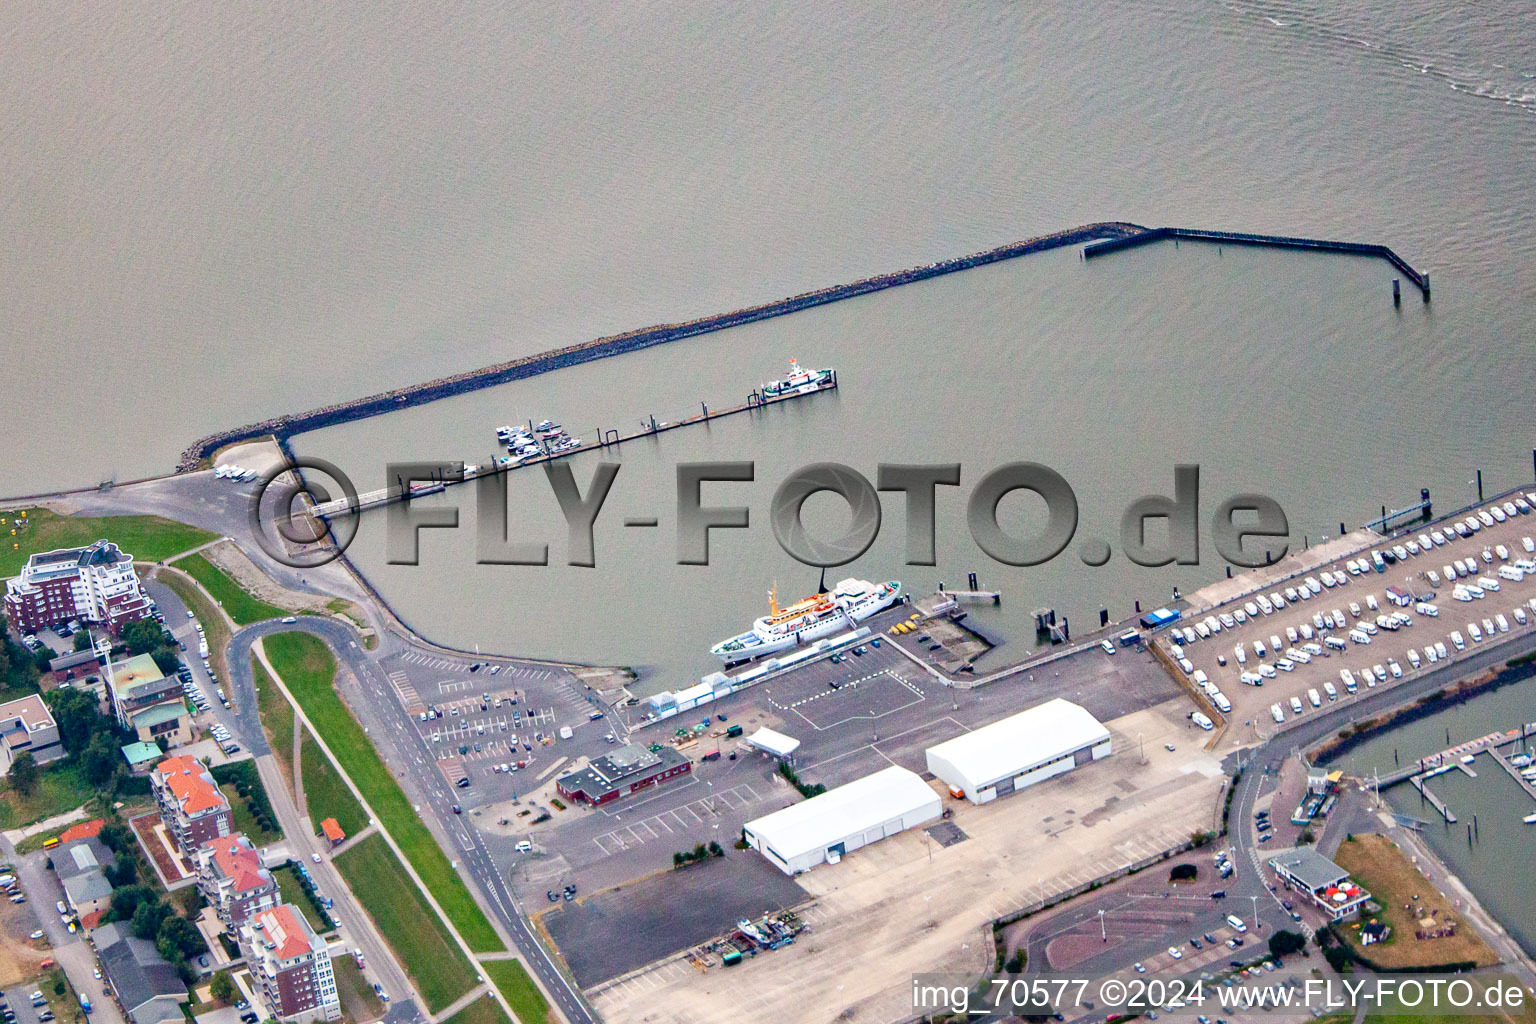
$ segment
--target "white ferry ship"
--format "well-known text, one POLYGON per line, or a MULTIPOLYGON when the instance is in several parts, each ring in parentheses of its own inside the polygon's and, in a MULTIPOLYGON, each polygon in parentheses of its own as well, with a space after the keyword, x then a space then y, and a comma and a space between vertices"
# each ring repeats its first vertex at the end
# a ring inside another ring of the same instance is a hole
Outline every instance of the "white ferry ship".
POLYGON ((765 397, 771 398, 810 393, 821 389, 831 384, 835 377, 835 370, 830 368, 815 370, 804 370, 799 367, 797 360, 791 358, 790 371, 787 377, 781 380, 762 384, 761 391, 765 397))
POLYGON ((710 651, 728 665, 757 658, 798 644, 807 643, 851 626, 893 605, 901 597, 902 587, 900 581, 888 581, 878 584, 855 578, 841 580, 832 591, 815 594, 782 609, 777 606, 776 591, 770 591, 770 613, 756 620, 752 629, 714 646, 710 651))

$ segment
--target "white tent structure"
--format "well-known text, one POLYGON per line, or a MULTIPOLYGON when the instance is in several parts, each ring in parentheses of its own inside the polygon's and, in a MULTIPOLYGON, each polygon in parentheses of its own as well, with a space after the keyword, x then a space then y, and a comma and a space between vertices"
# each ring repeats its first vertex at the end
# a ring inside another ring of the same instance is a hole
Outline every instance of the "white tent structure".
POLYGON ((895 765, 745 824, 746 841, 786 874, 795 875, 823 863, 837 863, 845 853, 941 817, 940 795, 916 773, 895 765))
POLYGON ((743 741, 749 746, 762 751, 782 760, 791 757, 801 744, 799 740, 766 727, 761 727, 743 741))
POLYGON ((927 749, 926 762, 931 773, 978 805, 1066 772, 1083 763, 1111 754, 1111 733, 1080 705, 1058 698, 927 749))

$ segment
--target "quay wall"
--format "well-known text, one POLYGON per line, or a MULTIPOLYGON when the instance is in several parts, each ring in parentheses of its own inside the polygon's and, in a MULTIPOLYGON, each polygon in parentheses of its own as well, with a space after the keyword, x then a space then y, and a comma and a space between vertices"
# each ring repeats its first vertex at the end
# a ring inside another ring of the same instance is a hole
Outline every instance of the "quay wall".
POLYGON ((1160 227, 1096 242, 1085 247, 1083 254, 1086 259, 1171 238, 1242 245, 1336 252, 1384 259, 1408 278, 1422 293, 1426 301, 1430 298, 1429 275, 1416 270, 1388 246, 1369 243, 1358 243, 1309 238, 1169 227, 1160 227))
POLYGON ((1142 226, 1121 222, 1100 222, 1025 240, 974 254, 818 290, 730 312, 679 323, 659 325, 597 339, 338 404, 225 430, 198 440, 183 452, 176 472, 188 472, 221 447, 269 434, 287 437, 545 373, 560 368, 722 330, 1038 252, 1099 240, 1120 238, 1146 231, 1142 226))

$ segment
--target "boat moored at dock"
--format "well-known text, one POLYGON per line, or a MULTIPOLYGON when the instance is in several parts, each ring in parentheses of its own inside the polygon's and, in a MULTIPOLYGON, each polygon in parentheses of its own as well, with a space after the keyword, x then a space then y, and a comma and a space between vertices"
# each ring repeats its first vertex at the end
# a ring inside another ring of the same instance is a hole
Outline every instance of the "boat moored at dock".
POLYGON ((855 578, 841 580, 831 591, 814 594, 781 609, 776 601, 776 589, 770 591, 770 613, 756 620, 752 629, 714 646, 710 651, 728 665, 749 661, 787 648, 819 639, 839 629, 851 626, 893 605, 900 599, 902 588, 900 581, 888 581, 878 584, 855 578))

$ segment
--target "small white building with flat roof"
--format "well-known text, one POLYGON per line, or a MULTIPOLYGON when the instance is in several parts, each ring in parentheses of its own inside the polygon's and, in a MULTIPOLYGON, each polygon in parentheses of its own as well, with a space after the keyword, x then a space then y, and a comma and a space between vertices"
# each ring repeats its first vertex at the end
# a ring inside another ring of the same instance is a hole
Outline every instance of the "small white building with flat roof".
POLYGON ((898 766, 892 766, 745 824, 745 840, 784 873, 794 875, 824 863, 837 863, 842 856, 859 848, 941 817, 941 801, 937 792, 916 773, 898 766))
POLYGON ((925 750, 928 770, 972 803, 982 804, 1066 772, 1079 765, 1110 755, 1112 747, 1110 732, 1079 704, 1057 698, 925 750))

